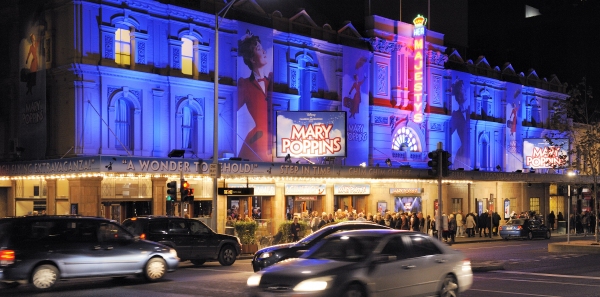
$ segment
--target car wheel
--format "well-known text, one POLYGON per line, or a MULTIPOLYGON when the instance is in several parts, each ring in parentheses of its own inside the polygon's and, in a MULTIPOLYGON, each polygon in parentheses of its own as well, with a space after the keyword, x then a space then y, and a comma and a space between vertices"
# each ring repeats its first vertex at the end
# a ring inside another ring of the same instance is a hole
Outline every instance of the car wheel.
POLYGON ((33 285, 36 289, 48 289, 52 287, 57 282, 59 275, 58 269, 52 265, 41 265, 35 269, 32 275, 32 279, 31 281, 33 285))
POLYGON ((438 295, 440 297, 454 297, 458 296, 459 292, 457 281, 455 277, 449 274, 444 278, 438 295))
POLYGON ((366 296, 364 289, 361 285, 357 284, 350 284, 345 290, 343 294, 343 297, 361 297, 366 296))
POLYGON ((547 229, 545 239, 550 239, 551 237, 551 232, 552 231, 548 230, 547 229))
POLYGON ((197 266, 203 265, 206 261, 205 259, 193 259, 195 260, 190 260, 192 264, 193 264, 197 266))
POLYGON ((235 249, 231 246, 229 245, 225 245, 221 250, 218 258, 219 262, 222 266, 228 266, 232 265, 235 261, 237 256, 235 249))
POLYGON ((530 230, 527 235, 527 239, 530 240, 534 239, 533 238, 533 234, 530 230))
POLYGON ((166 273, 167 268, 166 266, 166 262, 161 258, 151 258, 146 264, 145 271, 144 269, 144 274, 145 278, 149 281, 156 281, 162 278, 166 273))

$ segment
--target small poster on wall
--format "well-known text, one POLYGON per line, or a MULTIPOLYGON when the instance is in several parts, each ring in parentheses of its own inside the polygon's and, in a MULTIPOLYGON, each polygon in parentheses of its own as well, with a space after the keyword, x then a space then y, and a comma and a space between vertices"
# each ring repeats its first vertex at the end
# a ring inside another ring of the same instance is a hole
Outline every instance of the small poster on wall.
POLYGON ((77 215, 78 213, 78 204, 76 203, 72 203, 70 209, 70 214, 73 215, 77 215))
POLYGON ((377 202, 377 212, 383 216, 384 215, 386 210, 387 210, 387 202, 377 202))
POLYGON ((395 197, 395 211, 397 212, 406 213, 410 212, 411 213, 418 213, 422 211, 421 198, 422 197, 395 197))

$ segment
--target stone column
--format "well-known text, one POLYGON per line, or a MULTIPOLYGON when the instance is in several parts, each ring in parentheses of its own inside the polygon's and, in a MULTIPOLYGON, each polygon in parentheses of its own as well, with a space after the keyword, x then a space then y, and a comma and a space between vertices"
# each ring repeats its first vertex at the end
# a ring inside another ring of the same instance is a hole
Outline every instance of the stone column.
POLYGON ((80 178, 76 178, 68 179, 69 183, 69 195, 71 204, 77 204, 78 214, 86 216, 101 216, 100 200, 101 198, 101 183, 104 177, 84 177, 80 178))
POLYGON ((47 179, 45 180, 47 189, 46 212, 47 215, 56 215, 56 208, 57 186, 57 180, 55 179, 47 179))
POLYGON ((166 211, 166 200, 167 186, 168 179, 165 177, 151 177, 152 185, 152 198, 153 203, 152 208, 152 215, 167 215, 166 211))

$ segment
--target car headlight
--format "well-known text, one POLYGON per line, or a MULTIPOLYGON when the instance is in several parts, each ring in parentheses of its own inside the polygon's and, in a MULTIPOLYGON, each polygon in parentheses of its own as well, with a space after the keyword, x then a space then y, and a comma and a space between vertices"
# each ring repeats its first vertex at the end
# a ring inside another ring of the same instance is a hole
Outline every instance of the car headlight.
POLYGON ((271 252, 266 252, 262 254, 259 257, 259 259, 263 259, 272 257, 274 254, 271 252))
POLYGON ((260 284, 261 276, 262 278, 262 273, 255 273, 248 278, 247 282, 247 286, 251 287, 255 287, 259 285, 260 284))
POLYGON ((171 248, 170 247, 169 252, 173 257, 177 258, 177 251, 175 249, 171 248))
POLYGON ((330 286, 333 281, 333 277, 331 276, 324 276, 326 277, 322 277, 305 280, 296 285, 293 289, 293 291, 305 292, 310 291, 321 291, 326 289, 330 286))

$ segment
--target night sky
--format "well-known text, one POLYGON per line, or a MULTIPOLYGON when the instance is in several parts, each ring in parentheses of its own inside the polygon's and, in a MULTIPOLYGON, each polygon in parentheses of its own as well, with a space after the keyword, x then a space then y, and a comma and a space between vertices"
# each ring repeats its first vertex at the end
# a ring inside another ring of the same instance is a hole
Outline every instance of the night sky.
POLYGON ((585 76, 589 85, 600 91, 600 60, 592 55, 600 48, 600 1, 593 0, 414 0, 285 0, 282 6, 282 0, 256 0, 268 14, 278 9, 283 16, 289 18, 304 8, 319 27, 327 23, 336 31, 343 26, 345 21, 351 21, 355 28, 362 33, 364 29, 364 18, 368 13, 370 3, 371 14, 397 20, 400 14, 400 1, 402 5, 402 21, 410 23, 417 14, 427 15, 429 1, 431 17, 428 17, 431 30, 445 34, 445 45, 449 48, 456 48, 465 61, 470 59, 474 61, 480 56, 484 55, 491 67, 502 67, 507 62, 511 63, 516 72, 526 74, 530 69, 534 69, 539 77, 550 80, 552 75, 556 75, 562 84, 576 85, 585 76), (541 16, 525 18, 525 3, 540 9, 541 16))

